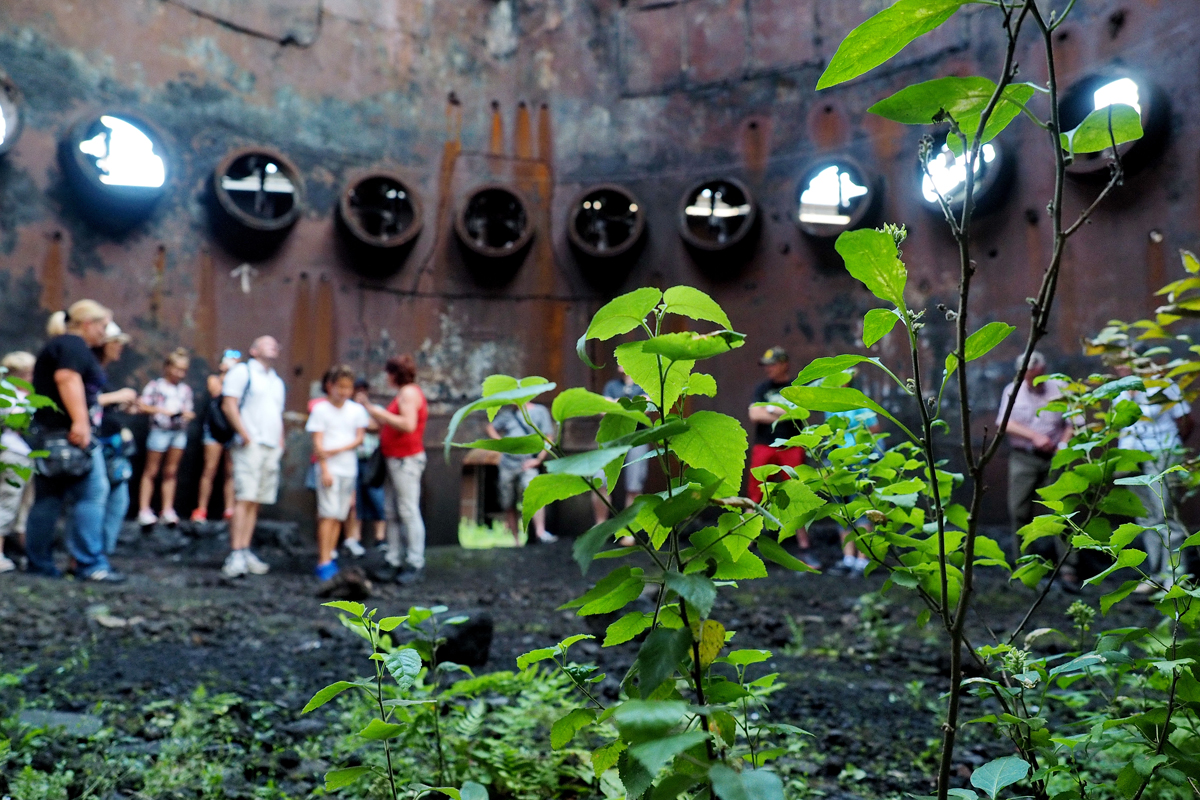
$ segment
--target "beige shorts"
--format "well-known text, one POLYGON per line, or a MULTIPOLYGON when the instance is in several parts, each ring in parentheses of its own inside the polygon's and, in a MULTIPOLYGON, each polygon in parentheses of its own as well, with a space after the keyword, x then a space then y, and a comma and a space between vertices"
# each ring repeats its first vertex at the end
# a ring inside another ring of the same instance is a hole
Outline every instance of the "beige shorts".
POLYGON ((236 500, 270 505, 276 503, 278 491, 282 448, 255 443, 231 448, 236 500))
POLYGON ((329 487, 324 486, 318 471, 317 486, 317 514, 319 519, 332 519, 343 521, 347 520, 357 489, 357 478, 332 475, 333 485, 329 487))

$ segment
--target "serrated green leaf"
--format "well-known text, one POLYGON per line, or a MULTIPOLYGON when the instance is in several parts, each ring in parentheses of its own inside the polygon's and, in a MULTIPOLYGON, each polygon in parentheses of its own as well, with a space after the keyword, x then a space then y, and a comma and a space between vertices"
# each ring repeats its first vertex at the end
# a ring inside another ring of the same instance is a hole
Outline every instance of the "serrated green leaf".
POLYGON ((365 739, 376 741, 395 738, 402 734, 406 726, 399 724, 391 723, 387 723, 380 719, 376 718, 371 720, 365 728, 358 732, 359 736, 365 739))
POLYGON ((657 289, 650 287, 644 287, 613 299, 598 310, 594 316, 585 334, 585 339, 607 340, 638 328, 658 304, 662 298, 662 293, 657 289))
POLYGON ((595 710, 588 708, 576 708, 554 722, 551 729, 550 740, 552 749, 557 750, 561 749, 571 742, 580 730, 593 722, 597 716, 595 710))
POLYGON ((322 604, 323 606, 343 611, 355 617, 360 617, 364 614, 366 610, 363 604, 351 601, 338 600, 322 604))
POLYGON ((734 495, 740 489, 748 445, 747 434, 739 422, 731 416, 712 411, 699 411, 688 417, 689 429, 672 440, 672 445, 676 455, 688 465, 709 471, 723 480, 716 493, 723 495, 734 495))
POLYGON ((560 423, 568 419, 608 414, 627 416, 646 425, 650 425, 651 421, 645 414, 625 409, 617 401, 589 391, 585 389, 576 387, 564 390, 553 401, 551 411, 553 418, 560 423))
POLYGON ((540 453, 545 447, 545 442, 541 435, 536 433, 523 436, 494 439, 488 438, 466 443, 453 443, 454 447, 486 450, 512 454, 523 454, 530 455, 540 453))
POLYGON ((523 671, 535 664, 555 657, 558 653, 558 648, 539 648, 522 655, 518 657, 517 662, 518 671, 523 671))
POLYGON ((720 800, 784 800, 782 780, 773 772, 762 769, 736 771, 722 764, 717 764, 710 768, 709 775, 714 792, 720 800))
POLYGON ((531 481, 523 496, 522 503, 523 525, 526 529, 535 512, 553 502, 565 499, 590 491, 590 484, 580 476, 567 474, 540 474, 531 481))
MULTIPOLYGON (((480 410, 495 410, 507 405, 520 405, 556 388, 554 383, 539 382, 539 383, 494 393, 459 408, 451 418, 443 444, 445 457, 449 459, 454 437, 461 422, 468 415, 480 410)), ((494 414, 489 414, 489 419, 493 418, 494 414)))
POLYGON ((910 439, 917 440, 911 431, 880 405, 860 391, 849 387, 801 387, 793 386, 782 389, 781 393, 785 399, 803 408, 818 411, 846 411, 867 408, 888 419, 901 428, 910 439))
POLYGON ((697 610, 702 618, 706 618, 710 612, 716 597, 716 587, 708 577, 699 574, 687 575, 672 571, 665 572, 666 587, 675 592, 697 610))
POLYGON ((307 713, 322 706, 347 689, 355 687, 355 683, 344 681, 338 681, 323 688, 314 695, 302 710, 302 713, 307 713))
POLYGON ((406 690, 416 681, 422 666, 422 661, 419 653, 410 647, 405 647, 388 653, 384 659, 385 667, 399 686, 402 691, 406 690))
POLYGON ((900 258, 894 238, 887 232, 871 229, 861 229, 841 233, 835 243, 835 248, 844 260, 848 272, 856 279, 862 282, 877 297, 891 303, 902 310, 905 306, 904 294, 907 278, 907 270, 900 258))
POLYGON ((1029 773, 1030 767, 1028 763, 1021 758, 1010 756, 994 760, 974 770, 970 779, 971 785, 983 791, 991 798, 995 798, 1001 790, 1021 780, 1029 773))
POLYGON ((643 612, 634 611, 625 615, 608 626, 603 646, 610 647, 630 641, 649 628, 653 618, 643 612))
POLYGON ((732 327, 728 317, 722 308, 704 292, 686 285, 679 285, 668 289, 662 294, 666 313, 675 314, 697 320, 713 322, 727 329, 732 327))
POLYGON ((692 641, 691 631, 686 628, 675 630, 659 628, 651 632, 641 646, 635 663, 639 673, 639 690, 642 698, 647 698, 665 681, 675 673, 677 666, 690 653, 692 641))
POLYGON ((742 346, 745 340, 744 334, 726 330, 703 334, 688 331, 664 334, 649 339, 643 342, 643 351, 664 357, 673 361, 695 361, 717 356, 742 346))
POLYGON ((592 752, 592 763, 595 776, 598 780, 602 774, 616 765, 621 753, 625 751, 627 746, 619 739, 599 748, 592 752))
POLYGON ((615 516, 592 528, 586 533, 575 540, 572 550, 573 559, 579 564, 582 573, 586 574, 592 562, 605 545, 614 541, 617 536, 626 533, 645 508, 652 510, 663 501, 655 495, 641 495, 615 516))
POLYGON ((846 36, 817 83, 818 90, 834 86, 859 76, 883 64, 901 51, 914 40, 938 27, 951 17, 965 0, 899 0, 862 23, 846 36))
POLYGON ((788 553, 784 548, 771 537, 759 537, 756 543, 759 550, 764 557, 790 570, 797 572, 816 572, 817 570, 788 553))
POLYGON ((628 445, 620 446, 610 445, 593 450, 577 453, 561 458, 549 460, 545 464, 548 473, 552 475, 573 475, 582 478, 590 478, 614 461, 623 457, 631 449, 628 445))
POLYGON ((614 351, 618 363, 632 379, 636 383, 641 386, 652 403, 657 407, 661 404, 663 412, 669 412, 678 400, 694 366, 693 361, 679 361, 671 362, 665 357, 645 351, 645 340, 620 344, 614 351))
POLYGON ((853 354, 837 355, 839 356, 817 358, 800 371, 792 383, 793 386, 804 386, 815 381, 834 375, 845 372, 856 365, 865 362, 880 365, 879 359, 853 354))
POLYGON ((709 735, 702 731, 693 730, 650 741, 631 747, 628 752, 630 756, 640 762, 650 773, 655 775, 672 759, 677 755, 708 740, 709 735))

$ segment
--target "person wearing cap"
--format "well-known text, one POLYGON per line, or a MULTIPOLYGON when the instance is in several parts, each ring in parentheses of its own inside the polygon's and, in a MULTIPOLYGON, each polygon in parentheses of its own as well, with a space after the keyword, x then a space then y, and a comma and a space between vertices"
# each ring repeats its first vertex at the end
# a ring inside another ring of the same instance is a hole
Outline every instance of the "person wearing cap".
MULTIPOLYGON (((762 502, 763 494, 761 483, 752 473, 756 468, 769 465, 796 468, 804 462, 805 452, 803 448, 796 447, 776 446, 776 440, 787 440, 800 433, 800 427, 793 421, 779 422, 788 404, 781 394, 781 390, 791 385, 792 380, 787 353, 781 346, 774 346, 767 350, 758 361, 767 378, 756 387, 748 412, 749 420, 754 426, 749 463, 749 498, 757 503, 762 502)), ((803 561, 816 567, 815 559, 810 553, 810 540, 806 529, 800 526, 795 533, 803 561)))
MULTIPOLYGON (((1000 426, 1011 395, 1016 394, 1008 424, 1001 432, 1006 434, 1010 447, 1008 478, 1008 508, 1014 534, 1014 549, 1019 557, 1022 544, 1015 534, 1033 520, 1038 489, 1050 484, 1052 457, 1073 435, 1072 427, 1062 413, 1047 410, 1045 406, 1062 397, 1062 383, 1050 380, 1035 383, 1036 379, 1046 373, 1046 359, 1042 353, 1034 351, 1031 355, 1023 382, 1018 387, 1010 382, 1002 391, 996 423, 1000 426)), ((1040 539, 1031 544, 1029 551, 1049 559, 1055 559, 1054 543, 1049 539, 1040 539)), ((1060 573, 1061 585, 1069 591, 1078 590, 1073 568, 1067 564, 1060 573)), ((1023 358, 1019 356, 1013 368, 1019 370, 1023 358)))

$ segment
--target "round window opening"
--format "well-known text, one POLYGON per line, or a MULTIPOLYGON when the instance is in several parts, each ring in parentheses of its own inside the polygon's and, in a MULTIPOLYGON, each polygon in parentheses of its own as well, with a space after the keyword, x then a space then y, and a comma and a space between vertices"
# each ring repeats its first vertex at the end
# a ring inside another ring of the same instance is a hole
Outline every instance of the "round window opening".
MULTIPOLYGON (((1111 70, 1088 76, 1078 81, 1065 92, 1060 101, 1060 118, 1063 129, 1069 131, 1077 128, 1092 112, 1122 105, 1130 107, 1138 113, 1143 130, 1142 138, 1118 146, 1124 168, 1129 172, 1138 169, 1161 152, 1168 128, 1166 96, 1150 82, 1120 70, 1111 70)), ((1068 165, 1068 172, 1078 177, 1108 178, 1111 153, 1111 148, 1098 152, 1076 154, 1072 163, 1068 165)))
POLYGON ((818 237, 830 237, 859 226, 867 215, 874 203, 875 196, 870 179, 858 165, 848 160, 840 160, 818 164, 811 168, 801 181, 797 191, 797 224, 807 234, 818 237))
MULTIPOLYGON (((966 154, 956 156, 944 142, 929 159, 926 170, 921 171, 921 190, 923 201, 940 210, 940 198, 951 206, 961 206, 965 198, 967 183, 967 159, 966 154)), ((995 142, 988 142, 982 146, 978 157, 972 166, 974 177, 973 197, 978 201, 983 200, 991 189, 1000 166, 1001 151, 995 142)))
POLYGON ((754 224, 757 211, 748 189, 732 178, 701 182, 685 195, 681 211, 681 233, 689 244, 704 250, 716 251, 732 247, 744 239, 754 224))
POLYGON ((21 133, 23 127, 22 96, 19 90, 8 78, 4 73, 0 71, 0 155, 9 151, 16 143, 21 133))
POLYGON ((146 123, 123 115, 103 115, 83 126, 78 136, 77 156, 88 175, 104 187, 161 190, 167 180, 167 165, 162 144, 146 123))
POLYGON ((532 236, 532 228, 529 222, 524 201, 514 192, 505 188, 492 186, 480 189, 473 193, 467 201, 457 222, 458 235, 470 249, 482 255, 494 257, 514 254, 526 245, 532 236))
POLYGON ((630 251, 638 242, 645 230, 645 215, 641 205, 629 192, 618 186, 605 185, 587 189, 573 204, 568 225, 569 239, 574 246, 585 254, 597 258, 614 258, 630 251))
POLYGON ((289 225, 299 212, 299 192, 295 169, 285 160, 276 154, 255 151, 237 154, 218 170, 218 193, 223 205, 237 216, 263 227, 273 228, 289 225))
POLYGON ((420 202, 411 189, 396 176, 385 174, 371 174, 353 183, 343 194, 339 210, 345 223, 355 238, 373 247, 384 248, 397 247, 412 240, 420 232, 421 220, 420 202))

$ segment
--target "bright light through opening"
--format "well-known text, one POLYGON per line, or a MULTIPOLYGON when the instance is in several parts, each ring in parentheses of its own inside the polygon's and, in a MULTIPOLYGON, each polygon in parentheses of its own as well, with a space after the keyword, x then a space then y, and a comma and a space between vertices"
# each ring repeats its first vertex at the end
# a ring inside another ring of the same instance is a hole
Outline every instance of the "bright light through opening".
POLYGON ((1122 78, 1106 84, 1094 92, 1094 106, 1096 110, 1113 105, 1122 104, 1130 106, 1136 110, 1140 116, 1142 109, 1139 102, 1140 98, 1138 85, 1131 78, 1122 78))
MULTIPOLYGON (((947 145, 943 144, 939 154, 928 162, 928 173, 922 177, 922 194, 929 203, 937 203, 939 193, 948 202, 954 202, 962 198, 956 197, 964 190, 966 179, 966 155, 955 157, 947 145)), ((985 165, 990 164, 996 159, 997 153, 995 148, 990 142, 981 147, 981 159, 974 164, 974 172, 977 178, 985 165)))
POLYGON ((3 145, 7 135, 7 120, 4 108, 0 105, 0 145, 3 145))
POLYGON ((852 175, 837 165, 832 165, 818 172, 810 181, 800 196, 799 221, 812 224, 841 225, 848 225, 853 218, 846 212, 851 211, 856 204, 854 200, 867 194, 868 188, 855 183, 852 175))
POLYGON ((719 189, 715 192, 709 188, 705 188, 699 195, 692 204, 686 207, 685 212, 689 217, 732 218, 747 216, 752 208, 749 203, 737 205, 732 205, 725 201, 723 192, 719 189))
POLYGON ((99 180, 106 185, 154 188, 161 187, 165 182, 165 163, 162 157, 154 153, 154 143, 142 130, 122 119, 108 115, 100 117, 100 122, 108 129, 79 144, 80 151, 97 159, 95 164, 100 173, 99 180))

